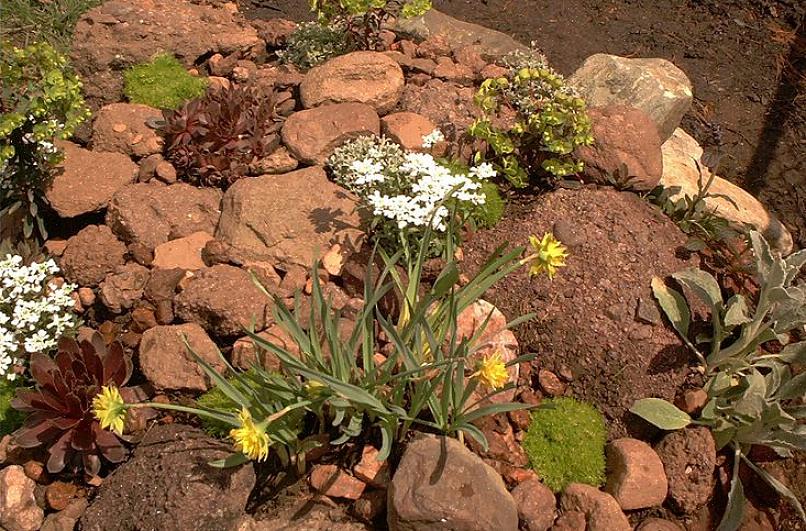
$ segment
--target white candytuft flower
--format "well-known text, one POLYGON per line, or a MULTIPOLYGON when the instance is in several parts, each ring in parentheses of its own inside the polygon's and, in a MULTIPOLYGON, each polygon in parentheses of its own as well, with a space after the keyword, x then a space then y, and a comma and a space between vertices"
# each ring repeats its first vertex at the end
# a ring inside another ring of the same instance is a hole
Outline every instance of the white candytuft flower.
POLYGON ((422 137, 422 146, 427 149, 432 147, 436 144, 445 140, 443 133, 438 129, 434 129, 432 132, 422 137))

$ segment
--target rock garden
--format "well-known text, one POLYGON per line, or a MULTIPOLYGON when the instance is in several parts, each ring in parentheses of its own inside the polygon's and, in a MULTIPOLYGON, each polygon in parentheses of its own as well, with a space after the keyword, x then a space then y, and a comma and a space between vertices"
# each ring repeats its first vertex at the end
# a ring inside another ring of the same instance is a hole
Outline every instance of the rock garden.
POLYGON ((664 59, 593 54, 570 77, 561 76, 535 46, 438 12, 428 0, 319 0, 311 3, 317 22, 245 18, 236 5, 218 0, 107 0, 77 14, 65 42, 3 41, 0 70, 0 530, 495 530, 560 531, 793 530, 806 528, 806 317, 805 250, 798 250, 788 229, 751 194, 720 176, 721 146, 702 146, 680 126, 693 100, 692 83, 681 69, 664 59))

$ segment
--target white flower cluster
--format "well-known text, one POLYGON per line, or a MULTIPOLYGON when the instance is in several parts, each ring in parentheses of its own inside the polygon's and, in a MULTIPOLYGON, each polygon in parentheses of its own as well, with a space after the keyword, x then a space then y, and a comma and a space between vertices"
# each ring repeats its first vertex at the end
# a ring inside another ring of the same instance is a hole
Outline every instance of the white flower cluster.
POLYGON ((67 332, 77 327, 79 323, 78 317, 72 311, 74 303, 71 295, 77 286, 65 283, 59 286, 49 280, 60 271, 55 262, 50 260, 25 266, 20 256, 7 255, 0 263, 0 378, 15 379, 15 373, 9 370, 11 366, 20 363, 23 353, 46 352, 56 347, 59 338, 67 332))
POLYGON ((431 148, 436 144, 445 140, 443 133, 439 129, 435 129, 432 132, 422 137, 422 146, 427 149, 431 148))
MULTIPOLYGON (((361 196, 373 213, 395 224, 398 229, 421 228, 429 226, 439 232, 445 232, 449 209, 445 202, 455 200, 463 207, 470 208, 484 204, 485 196, 481 191, 481 182, 496 175, 491 164, 484 163, 465 172, 455 171, 439 162, 430 154, 391 149, 387 139, 364 137, 337 149, 330 161, 337 180, 361 196)), ((429 135, 433 141, 439 141, 440 132, 436 130, 429 135)))

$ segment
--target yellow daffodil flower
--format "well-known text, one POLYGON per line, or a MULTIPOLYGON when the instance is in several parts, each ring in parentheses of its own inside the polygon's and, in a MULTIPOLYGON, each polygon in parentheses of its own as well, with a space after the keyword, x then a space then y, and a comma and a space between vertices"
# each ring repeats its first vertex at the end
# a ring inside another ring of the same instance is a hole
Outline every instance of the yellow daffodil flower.
POLYGON ((490 356, 485 356, 479 363, 479 369, 472 375, 480 378, 483 383, 491 389, 494 390, 504 387, 509 381, 509 374, 506 368, 500 352, 497 351, 490 356))
POLYGON ((122 398, 118 389, 113 386, 103 386, 100 393, 93 399, 92 406, 94 415, 100 422, 101 429, 107 429, 119 435, 123 435, 124 425, 124 420, 126 412, 126 405, 122 398))
POLYGON ((566 247, 554 237, 553 233, 545 233, 541 241, 534 234, 528 239, 535 253, 527 257, 526 261, 530 263, 529 272, 529 276, 535 276, 545 271, 552 280, 558 268, 566 266, 565 260, 568 255, 566 247))
POLYGON ((270 443, 269 437, 265 432, 265 427, 260 424, 255 424, 251 415, 248 409, 243 408, 238 416, 241 426, 230 431, 229 436, 234 440, 236 450, 241 452, 252 460, 265 461, 268 456, 270 443))

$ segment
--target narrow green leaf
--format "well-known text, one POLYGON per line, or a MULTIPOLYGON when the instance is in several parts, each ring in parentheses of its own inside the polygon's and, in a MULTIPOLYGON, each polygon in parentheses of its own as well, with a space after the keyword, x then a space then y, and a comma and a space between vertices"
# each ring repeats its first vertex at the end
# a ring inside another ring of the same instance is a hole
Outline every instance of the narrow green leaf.
POLYGON ((797 511, 801 519, 806 521, 806 513, 797 496, 787 487, 763 469, 754 464, 750 459, 743 455, 741 457, 747 465, 751 468, 779 493, 787 499, 797 511))
POLYGON ((656 398, 647 398, 636 401, 630 409, 630 412, 644 419, 658 427, 664 430, 675 430, 684 428, 689 425, 692 421, 690 416, 672 404, 664 400, 656 398))
POLYGON ((677 291, 667 286, 661 278, 657 277, 653 277, 651 284, 654 295, 670 322, 681 337, 687 340, 691 317, 690 311, 684 297, 677 291))
POLYGON ((777 398, 781 400, 794 399, 802 398, 806 397, 806 372, 805 372, 798 375, 781 385, 777 394, 777 398))
POLYGON ((718 527, 716 531, 735 531, 740 529, 744 513, 744 509, 746 502, 742 483, 738 475, 739 467, 739 452, 737 451, 733 466, 733 473, 731 482, 731 486, 725 511, 718 527))
POLYGON ((213 467, 218 468, 228 468, 236 466, 241 465, 250 461, 248 457, 241 453, 235 453, 223 459, 211 461, 208 464, 213 467))

